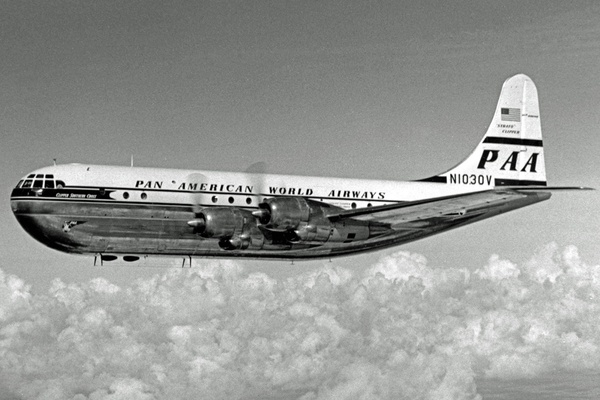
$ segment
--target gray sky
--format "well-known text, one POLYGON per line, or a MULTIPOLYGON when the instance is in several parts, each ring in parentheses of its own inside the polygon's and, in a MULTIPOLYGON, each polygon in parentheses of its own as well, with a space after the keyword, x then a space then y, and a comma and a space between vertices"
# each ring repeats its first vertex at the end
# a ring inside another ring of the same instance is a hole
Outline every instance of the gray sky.
MULTIPOLYGON (((503 80, 518 72, 528 74, 538 86, 549 184, 557 185, 580 184, 600 188, 600 173, 598 168, 600 83, 600 6, 595 1, 464 1, 442 4, 436 1, 275 1, 126 1, 13 1, 0 4, 0 124, 2 135, 0 180, 6 201, 0 215, 5 234, 0 246, 3 259, 0 268, 43 290, 54 277, 77 282, 104 275, 118 284, 159 272, 155 268, 92 268, 90 259, 64 255, 43 247, 25 234, 12 215, 7 201, 12 187, 24 174, 53 161, 127 165, 133 153, 136 165, 193 169, 243 170, 256 161, 267 162, 269 172, 374 179, 415 179, 443 172, 469 154, 489 125, 503 80)), ((494 252, 518 262, 531 256, 535 249, 555 240, 560 246, 576 245, 583 259, 596 264, 600 258, 598 193, 558 193, 545 203, 402 247, 426 256, 434 264, 478 269, 494 252)), ((246 262, 249 268, 288 274, 324 263, 320 261, 291 266, 281 262, 246 262)), ((363 266, 375 259, 373 254, 333 260, 339 266, 363 266)))

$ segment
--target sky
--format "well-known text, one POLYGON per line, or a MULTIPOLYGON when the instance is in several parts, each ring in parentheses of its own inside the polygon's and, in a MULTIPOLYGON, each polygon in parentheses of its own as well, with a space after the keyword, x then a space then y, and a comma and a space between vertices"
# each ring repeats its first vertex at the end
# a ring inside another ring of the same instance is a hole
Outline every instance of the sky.
MULTIPOLYGON (((195 274, 172 267, 93 266, 93 258, 61 254, 34 241, 20 227, 11 213, 8 199, 13 186, 30 171, 56 162, 129 165, 132 154, 136 166, 242 171, 257 162, 265 162, 270 173, 400 180, 418 179, 443 172, 467 156, 482 137, 492 117, 503 81, 518 72, 531 76, 538 89, 549 184, 600 187, 598 164, 600 105, 600 5, 594 1, 462 1, 458 2, 406 1, 26 1, 0 3, 0 130, 0 181, 5 201, 0 217, 5 233, 0 243, 1 265, 14 301, 20 289, 31 306, 56 297, 59 285, 72 285, 89 294, 109 283, 118 287, 179 278, 175 274, 195 274)), ((297 263, 254 261, 225 264, 249 274, 264 273, 274 280, 307 279, 308 274, 343 267, 360 277, 388 258, 400 257, 398 250, 426 259, 431 268, 478 270, 489 265, 494 256, 523 267, 540 252, 549 252, 548 259, 558 263, 574 248, 582 265, 592 266, 600 264, 600 199, 597 192, 556 192, 549 201, 397 248, 340 259, 297 263)), ((198 259, 196 270, 221 264, 198 259)), ((90 310, 74 312, 74 321, 90 310)))

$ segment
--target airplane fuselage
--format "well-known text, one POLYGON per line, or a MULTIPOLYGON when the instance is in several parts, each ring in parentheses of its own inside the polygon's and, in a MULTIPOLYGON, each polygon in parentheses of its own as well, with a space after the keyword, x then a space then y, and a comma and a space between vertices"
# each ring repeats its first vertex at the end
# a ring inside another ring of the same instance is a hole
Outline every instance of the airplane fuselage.
POLYGON ((413 220, 402 230, 392 230, 388 224, 367 220, 348 219, 337 222, 317 217, 314 229, 307 220, 299 223, 317 231, 303 238, 291 238, 288 231, 300 228, 296 226, 281 229, 262 229, 252 214, 265 199, 305 199, 313 202, 319 213, 329 210, 373 207, 487 189, 480 186, 454 185, 426 182, 381 181, 278 175, 71 164, 46 167, 33 172, 22 180, 12 192, 11 207, 21 225, 35 238, 48 246, 65 252, 89 254, 144 255, 160 254, 168 255, 219 257, 282 258, 287 259, 329 257, 395 245, 414 240, 472 221, 458 218, 452 222, 439 224, 424 220, 417 223, 413 220), (216 210, 227 218, 239 210, 240 223, 221 235, 201 235, 191 223, 200 212, 210 215, 211 210, 216 210), (229 239, 239 235, 248 242, 236 249, 225 245, 221 239, 229 239))

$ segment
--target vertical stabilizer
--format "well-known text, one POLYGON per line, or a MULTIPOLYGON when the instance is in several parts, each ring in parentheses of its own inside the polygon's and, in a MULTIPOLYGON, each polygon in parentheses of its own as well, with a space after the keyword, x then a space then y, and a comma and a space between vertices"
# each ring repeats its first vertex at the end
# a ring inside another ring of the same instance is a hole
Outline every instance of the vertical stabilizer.
POLYGON ((532 80, 527 75, 519 74, 510 78, 504 82, 498 103, 491 123, 483 139, 472 153, 462 162, 448 171, 434 177, 424 179, 424 181, 444 182, 450 184, 488 186, 546 186, 546 176, 540 118, 537 90, 532 80))

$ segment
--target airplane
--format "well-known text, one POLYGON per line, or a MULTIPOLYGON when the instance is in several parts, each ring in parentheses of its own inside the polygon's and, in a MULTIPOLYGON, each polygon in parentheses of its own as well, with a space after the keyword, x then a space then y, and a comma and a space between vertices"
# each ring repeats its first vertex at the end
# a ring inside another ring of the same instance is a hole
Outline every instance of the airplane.
POLYGON ((193 257, 258 258, 287 260, 329 258, 376 250, 410 242, 549 199, 552 191, 590 189, 583 187, 551 187, 547 185, 537 88, 527 75, 517 74, 504 82, 493 118, 482 140, 465 160, 443 173, 416 181, 368 180, 267 174, 255 172, 224 172, 77 164, 55 165, 36 170, 21 179, 11 192, 11 208, 21 226, 34 238, 49 247, 63 252, 94 255, 104 261, 113 261, 120 257, 129 263, 151 255, 183 256, 191 261, 193 257))

